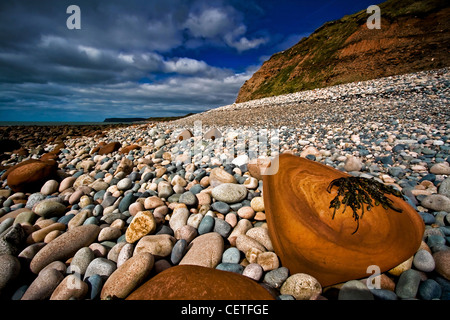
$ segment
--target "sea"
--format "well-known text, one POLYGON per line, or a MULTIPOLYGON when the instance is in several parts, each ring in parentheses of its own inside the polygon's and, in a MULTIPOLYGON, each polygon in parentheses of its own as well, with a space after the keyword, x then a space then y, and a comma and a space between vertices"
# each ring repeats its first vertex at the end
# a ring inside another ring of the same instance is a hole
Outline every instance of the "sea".
POLYGON ((121 122, 55 122, 42 122, 22 121, 0 121, 0 127, 9 126, 53 126, 70 125, 74 126, 89 125, 103 125, 126 124, 140 124, 140 123, 144 124, 146 122, 125 122, 127 121, 121 122))

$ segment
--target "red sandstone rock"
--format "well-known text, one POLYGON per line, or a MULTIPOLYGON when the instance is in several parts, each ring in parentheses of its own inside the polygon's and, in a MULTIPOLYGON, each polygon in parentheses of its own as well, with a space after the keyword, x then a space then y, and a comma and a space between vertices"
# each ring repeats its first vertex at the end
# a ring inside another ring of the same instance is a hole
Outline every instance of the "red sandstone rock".
POLYGON ((349 280, 368 277, 367 268, 372 265, 377 265, 384 272, 391 269, 411 257, 420 246, 424 230, 424 224, 421 218, 411 206, 401 199, 391 195, 387 195, 402 212, 397 212, 391 209, 385 210, 381 205, 374 207, 360 218, 358 231, 352 235, 356 228, 356 222, 353 217, 351 207, 342 214, 343 208, 338 209, 333 220, 333 209, 329 209, 330 203, 337 194, 336 188, 331 188, 331 193, 327 193, 327 188, 332 180, 349 175, 332 168, 310 160, 283 153, 279 158, 279 169, 277 174, 264 176, 264 201, 269 233, 275 251, 284 266, 290 270, 291 274, 300 273, 307 273, 317 278, 323 287, 349 280))
POLYGON ((261 286, 256 282, 246 277, 239 274, 205 267, 190 265, 178 265, 165 270, 158 274, 131 293, 126 300, 273 300, 273 297, 261 286))
POLYGON ((101 155, 112 153, 112 152, 117 151, 121 148, 121 144, 118 142, 112 142, 110 143, 105 145, 99 148, 101 149, 98 150, 98 154, 101 155))
POLYGON ((30 192, 39 191, 43 184, 47 181, 55 177, 58 167, 57 162, 50 160, 43 161, 31 159, 18 164, 10 169, 5 173, 9 187, 15 192, 30 192))

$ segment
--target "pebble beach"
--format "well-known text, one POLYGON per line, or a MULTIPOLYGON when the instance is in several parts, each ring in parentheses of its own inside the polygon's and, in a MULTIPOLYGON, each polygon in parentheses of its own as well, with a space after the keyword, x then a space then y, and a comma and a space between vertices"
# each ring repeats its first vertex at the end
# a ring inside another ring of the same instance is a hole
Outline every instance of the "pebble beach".
POLYGON ((5 300, 87 300, 124 299, 142 284, 163 271, 178 265, 197 265, 240 274, 259 284, 277 300, 450 300, 450 74, 448 68, 341 85, 228 105, 175 121, 74 128, 0 127, 1 153, 0 180, 0 299, 5 300), (272 132, 268 137, 270 145, 261 158, 287 153, 310 159, 356 176, 374 178, 401 191, 405 199, 423 219, 425 227, 422 243, 416 253, 402 264, 377 276, 380 286, 376 289, 363 278, 325 287, 308 274, 292 274, 279 260, 269 237, 263 198, 264 186, 262 177, 254 173, 247 150, 254 133, 272 132))

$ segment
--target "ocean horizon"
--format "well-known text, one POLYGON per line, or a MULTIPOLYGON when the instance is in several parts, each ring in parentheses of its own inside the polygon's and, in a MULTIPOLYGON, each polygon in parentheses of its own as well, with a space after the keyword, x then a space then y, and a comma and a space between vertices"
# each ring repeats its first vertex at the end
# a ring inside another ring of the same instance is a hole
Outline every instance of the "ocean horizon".
POLYGON ((0 121, 0 127, 9 126, 50 126, 73 125, 77 126, 82 125, 100 125, 123 124, 130 124, 145 123, 143 122, 129 122, 125 121, 121 122, 80 122, 72 121, 74 122, 68 121, 0 121))

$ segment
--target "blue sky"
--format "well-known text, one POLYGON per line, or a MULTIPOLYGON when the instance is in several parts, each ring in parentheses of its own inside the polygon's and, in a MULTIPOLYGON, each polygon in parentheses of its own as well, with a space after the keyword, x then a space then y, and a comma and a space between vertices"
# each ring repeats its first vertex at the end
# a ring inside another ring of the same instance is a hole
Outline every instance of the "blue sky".
POLYGON ((95 122, 114 117, 133 117, 172 116, 201 111, 233 103, 242 84, 273 54, 290 47, 326 22, 366 9, 370 5, 379 3, 372 1, 298 1, 278 0, 274 1, 238 0, 126 0, 53 0, 10 0, 0 2, 0 121, 84 121, 95 122), (70 15, 66 12, 68 5, 76 4, 81 10, 80 29, 68 29, 66 23, 70 15))

